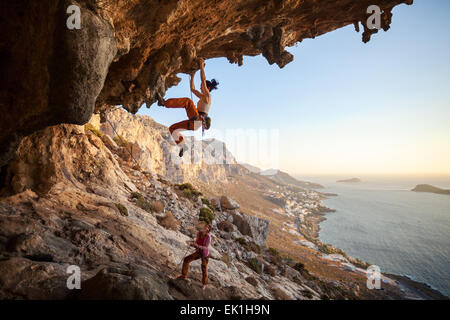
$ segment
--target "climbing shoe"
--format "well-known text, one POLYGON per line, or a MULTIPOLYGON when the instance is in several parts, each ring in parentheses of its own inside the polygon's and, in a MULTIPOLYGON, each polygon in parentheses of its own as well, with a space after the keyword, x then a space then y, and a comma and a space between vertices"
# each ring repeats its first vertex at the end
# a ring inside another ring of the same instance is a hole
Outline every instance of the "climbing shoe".
POLYGON ((183 157, 184 153, 187 149, 187 148, 188 147, 184 146, 180 149, 179 156, 179 157, 183 157))

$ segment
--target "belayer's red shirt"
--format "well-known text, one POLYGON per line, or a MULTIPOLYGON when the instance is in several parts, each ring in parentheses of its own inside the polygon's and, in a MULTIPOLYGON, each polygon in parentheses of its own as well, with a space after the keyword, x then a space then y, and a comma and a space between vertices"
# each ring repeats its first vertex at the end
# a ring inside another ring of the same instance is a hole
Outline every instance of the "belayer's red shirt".
POLYGON ((210 237, 209 233, 202 237, 201 232, 198 232, 197 235, 195 243, 204 248, 199 248, 199 250, 203 257, 208 257, 209 255, 209 251, 210 237))

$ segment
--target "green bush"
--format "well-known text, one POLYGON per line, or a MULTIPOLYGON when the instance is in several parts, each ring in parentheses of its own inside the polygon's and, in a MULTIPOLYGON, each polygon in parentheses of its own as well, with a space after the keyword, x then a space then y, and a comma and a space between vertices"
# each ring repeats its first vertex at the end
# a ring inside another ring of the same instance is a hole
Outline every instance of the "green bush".
POLYGON ((119 135, 117 137, 116 135, 113 139, 116 143, 118 146, 123 147, 129 147, 129 143, 126 139, 119 135))
POLYGON ((204 221, 210 225, 212 224, 212 222, 215 218, 215 216, 212 210, 208 208, 201 208, 200 210, 199 219, 200 221, 204 221))
POLYGON ((307 269, 306 269, 304 264, 300 262, 299 262, 295 264, 293 268, 299 272, 305 279, 310 280, 315 279, 315 277, 311 275, 307 269))
POLYGON ((100 138, 104 135, 97 129, 92 125, 88 123, 84 126, 85 130, 91 131, 94 134, 100 138))
POLYGON ((183 191, 183 195, 188 198, 191 199, 195 196, 200 196, 203 194, 197 190, 189 183, 182 183, 184 184, 180 184, 176 185, 179 189, 183 191))
POLYGON ((279 256, 280 254, 278 250, 272 247, 271 247, 268 249, 271 255, 272 254, 274 256, 279 256))
POLYGON ((211 205, 211 204, 209 200, 209 199, 202 197, 201 200, 203 204, 208 206, 209 208, 211 205))
POLYGON ((334 247, 332 245, 326 244, 319 244, 318 248, 319 250, 320 251, 326 254, 340 254, 345 257, 347 258, 347 254, 342 250, 334 247))
POLYGON ((116 203, 115 205, 119 211, 121 215, 126 216, 130 215, 128 213, 128 212, 127 208, 123 205, 119 203, 116 203))
POLYGON ((192 191, 189 189, 183 189, 183 196, 189 199, 192 199, 193 197, 192 191))
POLYGON ((245 250, 249 251, 251 250, 248 243, 247 242, 244 238, 236 238, 235 241, 239 243, 245 250))
POLYGON ((201 199, 202 203, 212 210, 213 211, 214 211, 214 207, 211 203, 209 199, 202 197, 201 199))
POLYGON ((262 253, 261 252, 261 247, 257 244, 253 242, 250 242, 248 245, 250 250, 258 254, 262 253))
POLYGON ((256 258, 252 258, 248 260, 248 263, 249 267, 257 273, 260 274, 262 273, 261 266, 260 268, 259 262, 256 258))
POLYGON ((136 205, 142 209, 148 212, 152 212, 153 211, 153 207, 152 206, 149 202, 145 200, 144 196, 138 192, 133 192, 130 196, 134 199, 136 199, 136 205))

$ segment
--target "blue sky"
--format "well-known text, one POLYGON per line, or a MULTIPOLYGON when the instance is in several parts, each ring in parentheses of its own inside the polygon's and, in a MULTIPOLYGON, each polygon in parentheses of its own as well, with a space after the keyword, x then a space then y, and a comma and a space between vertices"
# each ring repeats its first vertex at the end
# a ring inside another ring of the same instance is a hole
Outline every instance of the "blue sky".
MULTIPOLYGON (((270 66, 263 57, 245 57, 243 66, 232 65, 224 58, 205 61, 207 78, 216 78, 220 82, 219 90, 213 92, 213 103, 210 113, 215 131, 212 135, 232 145, 220 132, 232 129, 278 130, 279 144, 270 145, 270 153, 277 156, 279 169, 298 174, 450 174, 450 0, 416 0, 413 6, 400 5, 394 9, 391 30, 374 35, 368 45, 361 42, 361 33, 356 33, 352 25, 313 39, 308 39, 288 50, 295 55, 294 61, 281 70, 275 65, 270 66)), ((186 118, 183 110, 170 110, 158 107, 154 104, 150 110, 142 106, 139 114, 149 115, 162 124, 168 125, 186 118)), ((188 75, 180 74, 183 80, 179 86, 169 89, 165 98, 190 96, 188 75)), ((265 167, 264 159, 249 156, 248 150, 232 150, 238 160, 265 167)), ((195 83, 199 86, 198 75, 195 83)))

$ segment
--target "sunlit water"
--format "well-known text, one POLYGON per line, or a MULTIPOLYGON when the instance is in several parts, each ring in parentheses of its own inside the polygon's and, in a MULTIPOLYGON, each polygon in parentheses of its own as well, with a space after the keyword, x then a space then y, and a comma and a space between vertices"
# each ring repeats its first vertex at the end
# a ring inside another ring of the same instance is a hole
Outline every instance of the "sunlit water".
POLYGON ((351 177, 297 177, 320 183, 327 188, 319 191, 337 193, 338 197, 331 197, 324 201, 325 206, 336 209, 336 212, 327 214, 327 220, 320 224, 321 228, 320 236, 321 240, 344 250, 350 255, 379 266, 383 272, 401 275, 406 275, 417 281, 426 283, 450 297, 450 195, 441 195, 429 193, 418 193, 410 191, 416 184, 427 183, 443 188, 450 188, 450 178, 444 178, 367 178, 361 177, 362 183, 336 183, 336 179, 349 178, 351 177))

